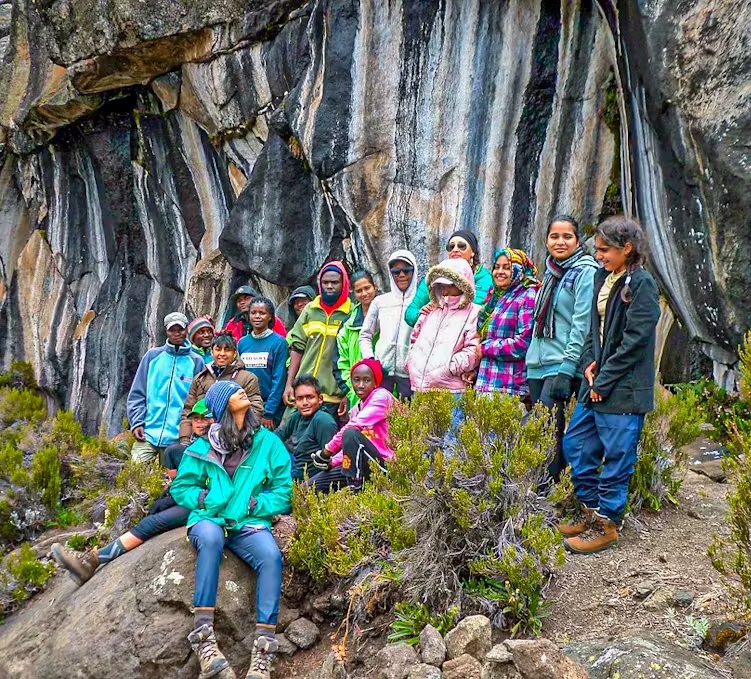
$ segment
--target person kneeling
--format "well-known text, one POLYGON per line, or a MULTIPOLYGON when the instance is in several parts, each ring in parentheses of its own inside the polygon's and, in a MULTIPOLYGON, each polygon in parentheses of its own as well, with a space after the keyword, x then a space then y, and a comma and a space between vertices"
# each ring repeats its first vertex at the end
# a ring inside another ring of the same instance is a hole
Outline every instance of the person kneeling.
MULTIPOLYGON (((51 553, 58 566, 66 570, 71 578, 79 587, 92 578, 99 566, 105 566, 117 558, 139 546, 151 538, 179 527, 185 526, 190 512, 177 504, 171 495, 169 485, 159 498, 153 502, 147 515, 131 529, 101 549, 94 548, 87 554, 80 558, 69 552, 59 543, 52 544, 51 553)), ((189 416, 192 429, 192 441, 205 435, 213 421, 212 415, 205 406, 205 402, 202 398, 194 406, 189 416)), ((178 443, 167 446, 162 455, 162 463, 170 480, 175 477, 185 446, 178 443)))
POLYGON ((224 655, 219 651, 214 630, 214 615, 223 549, 227 547, 255 570, 257 575, 255 641, 247 679, 269 679, 270 666, 278 647, 275 631, 281 593, 282 556, 270 531, 272 515, 289 513, 292 485, 289 454, 280 439, 261 425, 242 386, 230 380, 215 382, 206 392, 205 401, 217 421, 209 430, 208 439, 199 439, 186 450, 176 478, 172 485, 172 495, 179 504, 191 510, 188 522, 188 537, 197 553, 194 599, 195 623, 188 639, 199 660, 201 672, 198 679, 206 679, 222 672, 225 679, 234 676, 224 655))
POLYGON ((324 492, 348 486, 355 492, 359 491, 375 467, 385 472, 387 463, 393 459, 394 453, 389 445, 387 417, 395 401, 391 393, 380 386, 383 379, 383 372, 380 362, 374 359, 361 359, 352 367, 351 378, 354 391, 360 399, 350 412, 350 420, 321 450, 313 455, 313 464, 323 470, 308 480, 307 485, 324 492))

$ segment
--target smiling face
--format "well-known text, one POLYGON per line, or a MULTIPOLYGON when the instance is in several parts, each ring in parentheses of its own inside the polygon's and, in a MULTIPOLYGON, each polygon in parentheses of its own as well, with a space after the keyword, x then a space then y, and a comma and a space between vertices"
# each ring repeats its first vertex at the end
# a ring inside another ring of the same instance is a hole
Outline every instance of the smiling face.
POLYGON ((300 315, 305 307, 311 302, 311 299, 307 297, 300 297, 295 299, 291 302, 296 316, 300 315))
POLYGON ((509 288, 512 280, 512 263, 506 255, 500 255, 494 264, 492 275, 494 284, 501 289, 509 288))
POLYGON ((390 273, 397 287, 401 292, 405 292, 411 284, 414 274, 414 268, 412 264, 404 260, 397 259, 392 262, 390 268, 390 273))
POLYGON ((250 402, 246 392, 242 389, 237 389, 230 398, 227 406, 230 412, 233 414, 247 410, 250 406, 250 402))
POLYGON ((354 391, 361 400, 365 400, 370 393, 377 387, 375 376, 372 370, 367 365, 359 365, 351 374, 351 380, 354 391))
POLYGON ((376 295, 376 289, 372 282, 366 278, 360 278, 354 283, 353 290, 355 299, 365 307, 368 307, 376 295))
POLYGON ((190 419, 193 433, 199 437, 205 435, 209 427, 212 423, 214 419, 210 418, 201 416, 194 415, 190 417, 190 419))
POLYGON ((598 235, 595 238, 596 259, 603 267, 607 271, 613 273, 619 273, 625 270, 627 260, 633 249, 632 242, 627 242, 622 249, 608 244, 598 235))
POLYGON ((166 332, 169 343, 175 346, 182 346, 185 341, 187 334, 187 329, 179 324, 174 324, 166 330, 166 332))
POLYGON ((219 367, 225 367, 234 361, 236 357, 236 351, 230 347, 221 345, 216 345, 212 347, 211 352, 214 363, 219 367))
POLYGON ((214 336, 214 330, 210 327, 202 327, 193 333, 192 340, 194 345, 200 348, 205 349, 209 348, 214 336))
POLYGON ((323 292, 330 296, 335 297, 339 296, 341 294, 343 286, 343 278, 340 273, 333 271, 328 271, 321 276, 321 287, 323 292))
POLYGON ((448 254, 448 258, 453 259, 461 258, 468 262, 472 266, 474 256, 474 252, 467 241, 459 236, 454 236, 447 244, 446 249, 448 254))
POLYGON ((569 258, 575 251, 579 245, 579 242, 572 224, 564 221, 557 221, 551 224, 546 241, 546 246, 549 253, 555 260, 562 261, 569 258))
POLYGON ((309 385, 298 385, 294 391, 295 406, 298 411, 304 417, 311 417, 321 406, 323 402, 323 396, 317 393, 315 388, 309 385))
POLYGON ((250 323, 255 333, 259 334, 269 328, 272 319, 272 315, 266 305, 262 303, 255 303, 250 306, 249 315, 250 323))

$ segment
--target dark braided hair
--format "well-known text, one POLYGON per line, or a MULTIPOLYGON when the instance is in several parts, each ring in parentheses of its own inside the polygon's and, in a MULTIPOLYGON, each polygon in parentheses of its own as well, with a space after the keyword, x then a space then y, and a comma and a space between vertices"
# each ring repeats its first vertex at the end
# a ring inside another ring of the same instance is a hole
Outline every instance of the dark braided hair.
POLYGON ((647 243, 646 236, 640 224, 635 220, 624 215, 615 215, 602 222, 597 228, 595 235, 601 238, 606 245, 623 250, 627 243, 631 243, 632 248, 626 259, 626 278, 621 293, 621 299, 626 303, 630 303, 632 299, 630 284, 633 273, 644 263, 647 253, 647 243))
POLYGON ((261 304, 265 306, 268 311, 270 315, 269 323, 267 327, 271 329, 273 328, 275 321, 275 308, 273 302, 269 299, 265 297, 261 296, 256 296, 252 298, 248 310, 249 308, 248 315, 253 305, 257 304, 261 304))

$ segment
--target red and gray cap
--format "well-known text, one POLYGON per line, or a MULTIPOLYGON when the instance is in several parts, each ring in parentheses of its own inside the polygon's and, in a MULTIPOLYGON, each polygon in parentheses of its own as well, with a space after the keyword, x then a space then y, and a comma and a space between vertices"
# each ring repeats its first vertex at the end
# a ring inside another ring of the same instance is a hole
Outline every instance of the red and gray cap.
POLYGON ((184 329, 188 327, 188 320, 186 316, 182 313, 178 312, 173 312, 166 315, 164 319, 164 325, 165 329, 168 329, 175 325, 177 325, 184 329))

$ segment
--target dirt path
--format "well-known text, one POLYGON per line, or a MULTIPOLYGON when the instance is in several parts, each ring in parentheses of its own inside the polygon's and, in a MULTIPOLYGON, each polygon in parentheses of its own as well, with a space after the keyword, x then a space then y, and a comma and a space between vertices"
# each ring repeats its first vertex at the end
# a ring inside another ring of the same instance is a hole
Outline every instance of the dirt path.
MULTIPOLYGON (((714 533, 727 535, 723 520, 727 509, 726 494, 729 487, 689 470, 680 493, 680 505, 655 514, 644 512, 638 517, 643 526, 640 532, 628 527, 623 533, 619 547, 593 556, 570 555, 551 587, 549 596, 553 603, 552 614, 544 626, 544 634, 562 644, 620 634, 630 629, 651 630, 668 639, 683 643, 692 633, 685 617, 710 618, 723 614, 725 600, 725 590, 707 555, 707 549, 714 533), (656 590, 687 591, 692 601, 651 610, 649 600, 642 600, 650 582, 656 590)), ((691 446, 695 457, 701 455, 702 447, 715 445, 701 439, 691 446)))

